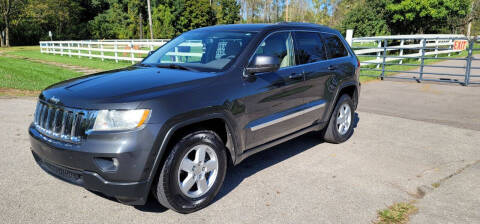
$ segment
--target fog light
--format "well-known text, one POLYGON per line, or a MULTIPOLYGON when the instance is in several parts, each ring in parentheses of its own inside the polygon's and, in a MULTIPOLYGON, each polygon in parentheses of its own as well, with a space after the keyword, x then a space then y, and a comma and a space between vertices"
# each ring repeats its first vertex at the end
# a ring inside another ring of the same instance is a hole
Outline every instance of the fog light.
POLYGON ((117 158, 110 158, 99 157, 95 158, 95 160, 96 165, 104 172, 115 172, 118 170, 119 162, 117 158))

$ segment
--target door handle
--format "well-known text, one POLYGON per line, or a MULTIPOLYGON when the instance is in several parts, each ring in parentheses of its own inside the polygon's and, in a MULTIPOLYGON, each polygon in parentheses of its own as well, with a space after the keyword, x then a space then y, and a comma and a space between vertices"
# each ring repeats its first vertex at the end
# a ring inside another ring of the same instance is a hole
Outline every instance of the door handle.
POLYGON ((328 70, 336 70, 336 66, 330 65, 328 68, 328 70))
POLYGON ((289 79, 295 79, 293 80, 303 79, 303 73, 292 73, 289 77, 289 79))

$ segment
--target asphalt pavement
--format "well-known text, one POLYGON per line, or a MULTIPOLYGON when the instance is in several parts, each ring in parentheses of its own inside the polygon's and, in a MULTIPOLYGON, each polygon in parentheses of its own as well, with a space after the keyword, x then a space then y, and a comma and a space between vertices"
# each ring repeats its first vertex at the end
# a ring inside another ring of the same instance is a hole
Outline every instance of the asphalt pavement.
POLYGON ((104 198, 84 189, 61 181, 47 174, 37 166, 30 152, 27 128, 32 119, 35 103, 34 98, 0 98, 0 218, 6 223, 241 223, 370 223, 376 219, 377 211, 397 202, 414 201, 419 210, 417 214, 412 216, 412 223, 480 223, 479 183, 480 137, 480 88, 451 85, 421 84, 410 82, 379 81, 363 84, 353 137, 345 143, 336 145, 322 142, 317 133, 310 133, 250 157, 238 166, 229 168, 225 184, 215 202, 206 208, 193 214, 183 215, 163 208, 152 199, 146 206, 129 206, 104 198))

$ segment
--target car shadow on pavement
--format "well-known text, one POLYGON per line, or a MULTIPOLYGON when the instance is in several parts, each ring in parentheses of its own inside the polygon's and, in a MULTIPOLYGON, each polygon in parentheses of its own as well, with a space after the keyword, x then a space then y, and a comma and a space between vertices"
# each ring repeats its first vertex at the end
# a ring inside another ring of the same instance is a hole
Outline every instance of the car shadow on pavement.
MULTIPOLYGON (((222 198, 232 191, 241 184, 243 180, 254 174, 263 170, 264 169, 286 160, 311 148, 319 144, 325 143, 320 137, 320 132, 311 132, 276 146, 253 155, 246 159, 236 166, 229 166, 227 172, 225 180, 222 188, 213 202, 214 203, 222 198)), ((160 213, 169 210, 162 206, 151 196, 147 202, 147 204, 142 206, 133 206, 137 209, 144 212, 155 212, 160 213)), ((353 123, 353 128, 356 128, 360 120, 358 113, 355 112, 353 123)))
MULTIPOLYGON (((240 185, 243 180, 248 177, 269 167, 288 159, 294 156, 312 148, 317 145, 324 143, 323 139, 320 137, 320 132, 311 132, 293 139, 281 144, 253 155, 246 159, 236 166, 229 166, 224 183, 222 188, 214 201, 219 200, 240 185)), ((355 129, 360 120, 358 113, 354 113, 353 128, 355 129)))

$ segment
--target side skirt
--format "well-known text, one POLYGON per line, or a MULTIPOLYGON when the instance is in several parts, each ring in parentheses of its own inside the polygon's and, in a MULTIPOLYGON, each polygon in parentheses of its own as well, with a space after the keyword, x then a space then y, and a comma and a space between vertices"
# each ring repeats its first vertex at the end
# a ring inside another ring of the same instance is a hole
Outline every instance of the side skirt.
POLYGON ((317 123, 305 128, 280 138, 274 140, 244 151, 244 153, 237 157, 237 159, 235 163, 235 165, 237 165, 250 156, 257 153, 270 148, 277 145, 285 142, 300 136, 309 132, 322 130, 326 125, 328 123, 325 122, 321 123, 317 123))

